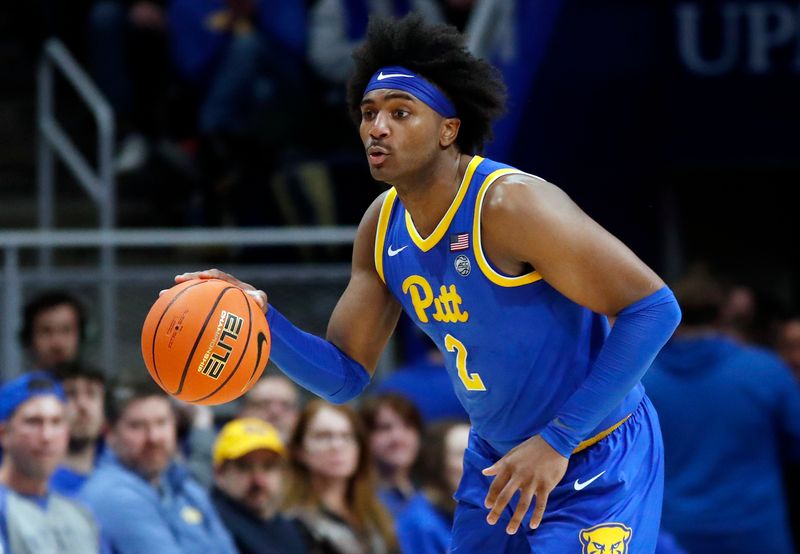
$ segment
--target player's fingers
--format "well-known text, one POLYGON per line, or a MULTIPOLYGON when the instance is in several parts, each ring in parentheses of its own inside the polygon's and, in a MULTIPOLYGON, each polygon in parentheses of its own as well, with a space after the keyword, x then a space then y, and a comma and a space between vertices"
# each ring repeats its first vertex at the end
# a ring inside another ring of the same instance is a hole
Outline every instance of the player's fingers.
MULTIPOLYGON (((503 474, 498 474, 492 482, 485 498, 484 504, 486 508, 492 508, 498 495, 508 481, 508 476, 503 474)), ((485 475, 486 470, 484 470, 485 475)))
POLYGON ((189 272, 178 275, 175 278, 176 283, 183 282, 194 279, 219 279, 230 283, 240 287, 245 284, 235 277, 216 268, 193 272, 189 272))
POLYGON ((261 309, 266 311, 268 300, 267 294, 263 291, 259 290, 247 290, 244 292, 254 299, 261 309))
POLYGON ((536 491, 536 505, 530 521, 530 527, 535 530, 540 524, 544 514, 549 494, 547 491, 536 491))
POLYGON ((487 517, 488 522, 493 525, 499 520, 500 516, 508 504, 519 487, 517 482, 512 479, 507 482, 506 484, 496 497, 496 498, 487 517))
POLYGON ((531 504, 534 493, 533 487, 522 488, 520 497, 514 512, 510 521, 506 528, 506 532, 509 534, 515 534, 517 531, 521 523, 531 504))
POLYGON ((486 476, 489 476, 496 475, 498 471, 497 465, 496 464, 482 470, 482 474, 486 476))
POLYGON ((191 272, 187 272, 180 274, 176 275, 174 279, 176 283, 180 283, 191 280, 196 279, 201 279, 218 278, 214 272, 219 272, 219 270, 213 269, 208 270, 199 271, 191 272))

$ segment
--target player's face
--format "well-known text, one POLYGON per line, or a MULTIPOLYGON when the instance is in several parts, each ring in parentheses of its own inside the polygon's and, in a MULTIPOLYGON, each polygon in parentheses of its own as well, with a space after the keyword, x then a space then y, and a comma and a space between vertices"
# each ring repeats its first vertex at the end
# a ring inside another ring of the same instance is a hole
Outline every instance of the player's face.
POLYGON ((469 434, 469 426, 467 424, 454 426, 446 435, 444 448, 445 448, 444 464, 445 478, 453 494, 457 489, 463 473, 463 456, 468 444, 469 434))
POLYGON ((390 89, 377 89, 366 94, 362 100, 361 111, 360 137, 365 148, 371 174, 377 180, 391 183, 409 174, 414 174, 422 168, 429 166, 440 152, 440 140, 443 118, 423 102, 407 92, 390 89))
POLYGON ((73 360, 77 357, 80 339, 79 318, 74 307, 68 304, 60 304, 44 310, 37 314, 33 322, 32 337, 31 345, 35 362, 38 368, 50 369, 60 363, 73 360))
POLYGON ((414 463, 419 452, 420 444, 420 436, 416 429, 408 423, 396 412, 389 407, 384 405, 377 410, 374 429, 370 436, 370 448, 375 458, 381 466, 390 471, 408 471, 414 463))
POLYGON ((268 377, 261 380, 247 393, 244 400, 245 404, 239 417, 253 417, 261 419, 270 423, 276 427, 284 440, 288 440, 295 428, 299 414, 298 408, 299 404, 297 388, 287 380, 282 378, 268 377))
POLYGON ((322 408, 313 417, 308 424, 302 444, 300 459, 307 467, 311 475, 325 479, 348 479, 356 474, 360 450, 355 432, 348 418, 343 414, 332 409, 322 408))
POLYGON ((94 441, 99 437, 104 421, 104 384, 98 381, 81 377, 64 379, 63 386, 68 399, 67 408, 67 418, 69 422, 71 438, 83 441, 94 441))
POLYGON ((220 468, 215 471, 216 484, 224 492, 261 516, 268 516, 273 512, 280 498, 283 479, 284 462, 278 453, 264 449, 254 451, 234 460, 226 461, 220 468))
POLYGON ((154 480, 169 464, 175 452, 176 444, 176 423, 173 410, 168 400, 158 396, 152 396, 131 401, 125 408, 123 414, 113 427, 109 436, 109 445, 122 463, 148 480, 154 480))
POLYGON ((47 394, 34 397, 20 405, 4 427, 2 439, 2 449, 16 470, 31 479, 46 481, 66 454, 68 439, 68 426, 66 421, 64 404, 55 396, 47 394))

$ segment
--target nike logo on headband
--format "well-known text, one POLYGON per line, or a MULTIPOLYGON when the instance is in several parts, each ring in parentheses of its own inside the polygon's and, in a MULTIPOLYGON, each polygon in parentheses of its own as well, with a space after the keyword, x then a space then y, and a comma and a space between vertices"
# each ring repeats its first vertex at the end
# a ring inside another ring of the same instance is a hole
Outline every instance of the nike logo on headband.
POLYGON ((380 72, 376 79, 379 81, 382 80, 393 77, 397 77, 414 78, 414 75, 400 74, 384 74, 380 72))

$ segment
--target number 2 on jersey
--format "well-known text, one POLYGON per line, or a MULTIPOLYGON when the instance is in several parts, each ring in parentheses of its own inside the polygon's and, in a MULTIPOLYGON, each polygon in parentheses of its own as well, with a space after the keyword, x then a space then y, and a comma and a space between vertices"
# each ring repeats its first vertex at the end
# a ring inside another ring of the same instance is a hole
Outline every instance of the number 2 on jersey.
POLYGON ((467 350, 463 343, 451 335, 447 334, 444 341, 446 349, 450 352, 456 352, 456 366, 458 371, 458 375, 467 390, 472 391, 485 391, 486 389, 482 380, 478 373, 469 373, 466 366, 467 356, 467 350))

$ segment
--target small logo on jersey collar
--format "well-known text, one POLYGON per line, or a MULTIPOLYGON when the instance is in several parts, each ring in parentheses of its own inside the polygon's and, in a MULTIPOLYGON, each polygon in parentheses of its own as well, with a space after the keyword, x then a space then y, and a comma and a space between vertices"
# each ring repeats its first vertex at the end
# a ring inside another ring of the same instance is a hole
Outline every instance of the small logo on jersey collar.
POLYGON ((392 245, 389 245, 387 253, 391 257, 395 256, 401 252, 409 246, 405 245, 397 249, 396 250, 392 248, 392 245))
POLYGON ((469 249, 469 233, 460 233, 456 234, 450 234, 450 252, 465 250, 469 249))
POLYGON ((471 270, 471 264, 468 257, 464 255, 460 255, 456 257, 454 262, 454 266, 456 270, 461 276, 466 277, 470 274, 471 270))

